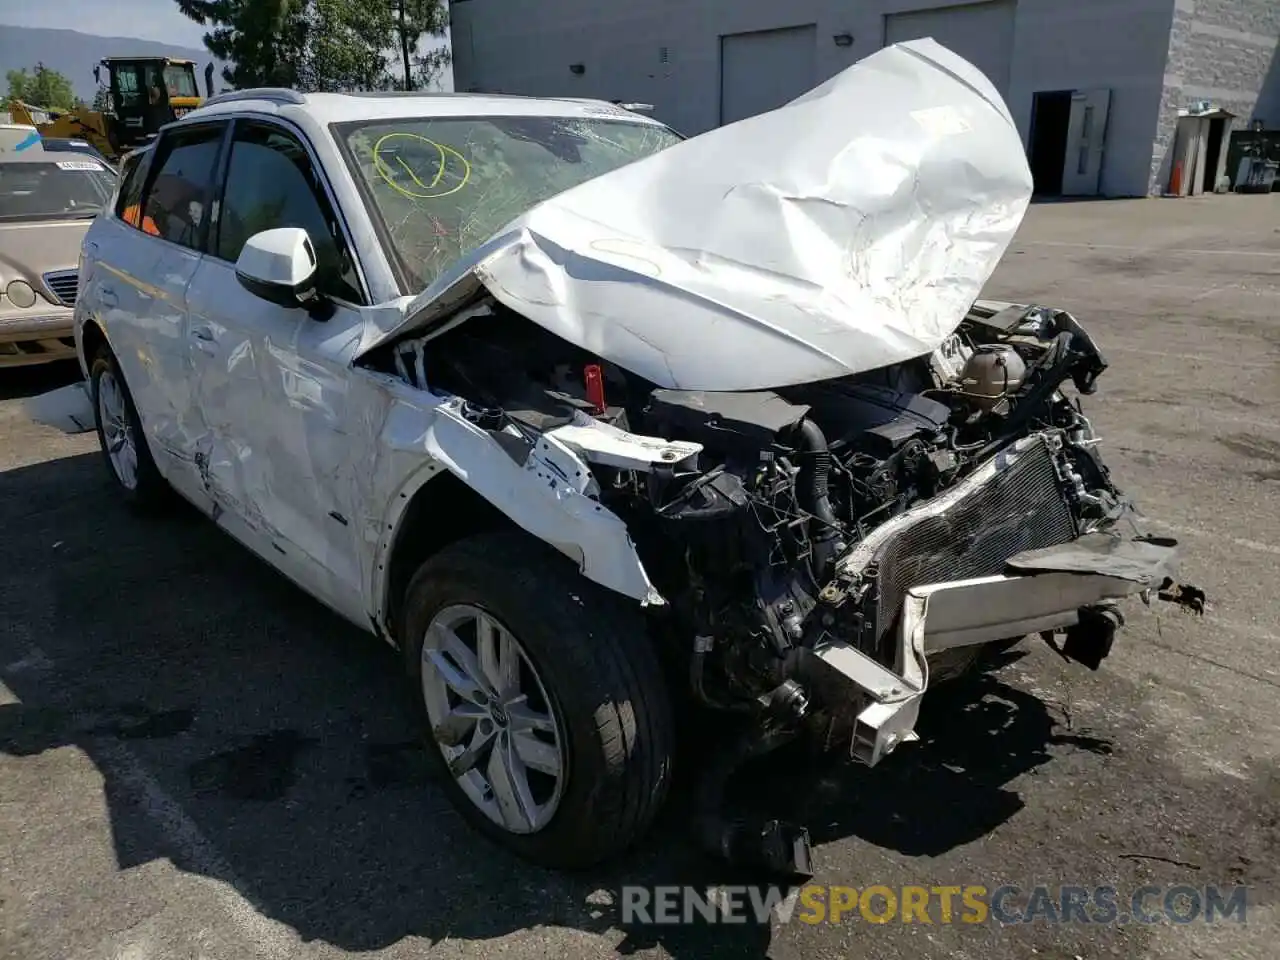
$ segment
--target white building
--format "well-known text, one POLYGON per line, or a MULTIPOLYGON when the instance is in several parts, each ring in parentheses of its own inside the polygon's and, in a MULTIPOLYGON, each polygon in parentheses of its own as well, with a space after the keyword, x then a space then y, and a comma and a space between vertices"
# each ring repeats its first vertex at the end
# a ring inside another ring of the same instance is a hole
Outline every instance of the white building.
POLYGON ((1260 118, 1270 127, 1280 127, 1280 0, 789 0, 538 0, 451 0, 455 89, 535 95, 580 96, 654 104, 656 116, 688 136, 778 106, 889 43, 929 36, 980 66, 1003 93, 1023 137, 1040 192, 1121 196, 1163 192, 1177 156, 1182 192, 1211 189, 1225 162, 1225 130, 1260 118), (1235 118, 1179 121, 1179 113, 1207 101, 1235 118))

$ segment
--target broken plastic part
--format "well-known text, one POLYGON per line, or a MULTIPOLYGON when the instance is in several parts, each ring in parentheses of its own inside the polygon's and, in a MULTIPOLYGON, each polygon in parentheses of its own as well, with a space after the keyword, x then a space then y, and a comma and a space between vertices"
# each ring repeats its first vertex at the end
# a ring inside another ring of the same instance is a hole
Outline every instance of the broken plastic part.
POLYGON ((726 786, 733 773, 745 762, 768 753, 793 739, 796 733, 792 728, 752 726, 742 732, 732 744, 716 755, 705 769, 698 787, 694 822, 698 841, 706 852, 740 867, 766 871, 774 876, 788 878, 806 878, 812 875, 811 850, 808 832, 804 827, 771 819, 728 819, 721 814, 726 786))
MULTIPOLYGON (((584 456, 551 431, 542 435, 520 463, 494 435, 463 416, 461 399, 446 401, 403 384, 384 385, 393 399, 378 435, 379 455, 384 462, 408 452, 420 459, 420 480, 401 479, 393 489, 411 494, 444 469, 456 476, 518 526, 570 557, 588 579, 649 606, 666 602, 650 580, 622 519, 596 500, 599 488, 584 456)), ((382 484, 385 464, 376 462, 371 466, 371 482, 382 484)), ((385 584, 381 584, 376 595, 385 595, 385 584)))
POLYGON ((1080 663, 1094 671, 1098 670, 1102 660, 1108 656, 1112 648, 1116 631, 1124 622, 1123 615, 1115 607, 1087 607, 1080 610, 1078 623, 1067 629, 1060 652, 1063 657, 1080 663))
POLYGON ((599 364, 589 364, 584 367, 583 373, 586 398, 591 404, 596 415, 603 415, 607 409, 602 370, 599 364))
POLYGON ((1175 603, 1199 615, 1203 616, 1207 599, 1204 591, 1199 588, 1186 584, 1175 584, 1171 578, 1166 578, 1159 587, 1157 594, 1158 598, 1167 602, 1175 603))
POLYGON ((629 470, 648 472, 656 465, 675 466, 695 458, 703 449, 701 444, 683 441, 669 441, 658 438, 634 434, 594 419, 576 410, 570 423, 547 432, 545 436, 554 438, 589 462, 629 470))

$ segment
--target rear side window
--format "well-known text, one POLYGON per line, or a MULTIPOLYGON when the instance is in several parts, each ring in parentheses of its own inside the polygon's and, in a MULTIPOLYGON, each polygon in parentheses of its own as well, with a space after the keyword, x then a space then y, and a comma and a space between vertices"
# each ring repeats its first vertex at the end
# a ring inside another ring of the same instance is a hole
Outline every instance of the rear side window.
POLYGON ((141 207, 141 228, 163 238, 192 249, 200 249, 208 224, 207 212, 224 126, 218 126, 175 131, 164 135, 157 146, 141 207))
POLYGON ((121 182, 115 209, 117 216, 134 226, 138 226, 138 218, 143 190, 152 151, 147 151, 127 156, 122 165, 121 182))

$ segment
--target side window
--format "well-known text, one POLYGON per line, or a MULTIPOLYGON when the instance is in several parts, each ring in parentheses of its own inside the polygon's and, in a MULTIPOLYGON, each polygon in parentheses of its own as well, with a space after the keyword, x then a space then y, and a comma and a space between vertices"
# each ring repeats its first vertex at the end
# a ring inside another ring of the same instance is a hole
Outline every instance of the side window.
POLYGON ((147 102, 149 106, 157 106, 163 102, 164 96, 161 81, 161 74, 159 68, 153 64, 147 64, 144 69, 147 102))
POLYGON ((141 86, 137 65, 117 65, 114 70, 116 85, 116 109, 135 110, 141 105, 141 86))
POLYGON ((202 232, 206 226, 206 207, 225 126, 218 126, 175 131, 164 135, 154 150, 155 156, 151 163, 153 170, 142 206, 142 228, 163 238, 193 249, 201 249, 202 232), (147 229, 149 219, 155 229, 147 229))
MULTIPOLYGON (((122 166, 121 178, 115 211, 120 219, 136 228, 141 228, 141 201, 143 190, 153 151, 148 151, 127 156, 122 166)), ((156 233, 154 222, 148 221, 149 232, 156 233)))
POLYGON ((296 138, 273 125, 239 122, 234 136, 213 251, 219 258, 235 263, 246 241, 257 232, 280 227, 298 227, 306 230, 316 251, 318 288, 325 294, 352 302, 360 302, 359 287, 353 261, 331 207, 305 150, 296 138))

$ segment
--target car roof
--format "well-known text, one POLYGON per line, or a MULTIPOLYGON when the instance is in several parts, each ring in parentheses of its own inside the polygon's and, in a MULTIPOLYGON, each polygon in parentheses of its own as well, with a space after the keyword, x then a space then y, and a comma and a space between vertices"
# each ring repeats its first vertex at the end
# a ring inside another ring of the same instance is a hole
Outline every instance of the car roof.
POLYGON ((54 162, 58 160, 70 160, 94 162, 104 169, 111 169, 104 165, 100 159, 76 150, 52 150, 46 149, 7 153, 0 152, 0 164, 54 162))
POLYGON ((606 101, 575 98, 539 98, 500 94, 399 92, 307 93, 275 88, 260 88, 217 95, 183 117, 182 122, 248 110, 278 114, 286 118, 304 115, 321 124, 366 120, 387 120, 420 117, 531 116, 566 118, 621 119, 661 126, 657 121, 606 101))
POLYGON ((92 150, 94 155, 101 156, 100 152, 89 141, 72 138, 58 138, 42 137, 42 142, 46 152, 73 152, 82 154, 92 150))

